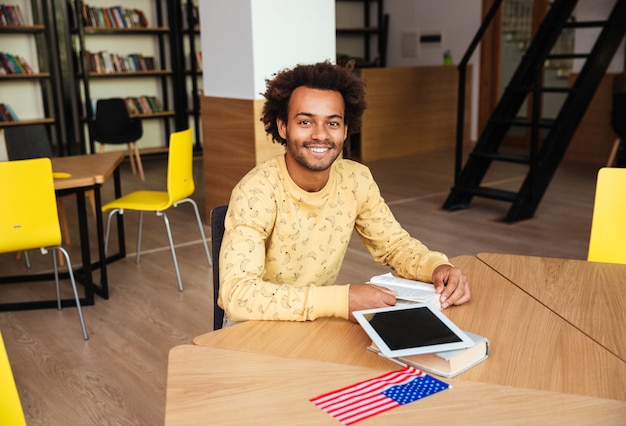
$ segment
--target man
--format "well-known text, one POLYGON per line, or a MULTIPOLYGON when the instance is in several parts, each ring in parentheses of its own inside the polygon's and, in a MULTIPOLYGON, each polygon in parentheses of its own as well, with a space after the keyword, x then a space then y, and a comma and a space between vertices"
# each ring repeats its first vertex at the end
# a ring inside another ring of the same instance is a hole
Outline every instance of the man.
POLYGON ((304 321, 332 315, 353 320, 352 311, 389 306, 396 304, 396 293, 383 287, 367 284, 335 285, 352 233, 355 229, 374 260, 390 267, 401 277, 433 282, 443 307, 467 302, 471 298, 468 280, 460 270, 452 266, 444 254, 431 251, 420 242, 410 237, 395 219, 384 201, 368 168, 356 162, 339 158, 348 135, 360 131, 362 114, 366 107, 364 83, 348 69, 323 62, 311 65, 300 65, 277 74, 274 79, 268 80, 262 120, 266 131, 276 141, 286 146, 286 152, 254 168, 233 189, 225 222, 225 232, 220 254, 220 291, 218 301, 229 321, 258 320, 285 320, 304 321))

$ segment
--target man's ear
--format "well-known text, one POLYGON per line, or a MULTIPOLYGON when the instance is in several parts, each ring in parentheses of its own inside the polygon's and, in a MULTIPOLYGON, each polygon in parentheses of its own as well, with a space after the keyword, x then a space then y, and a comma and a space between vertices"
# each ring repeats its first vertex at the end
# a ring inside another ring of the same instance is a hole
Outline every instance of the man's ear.
POLYGON ((286 122, 283 121, 279 118, 276 119, 276 120, 278 131, 280 136, 285 140, 287 139, 286 136, 287 135, 286 130, 286 122))

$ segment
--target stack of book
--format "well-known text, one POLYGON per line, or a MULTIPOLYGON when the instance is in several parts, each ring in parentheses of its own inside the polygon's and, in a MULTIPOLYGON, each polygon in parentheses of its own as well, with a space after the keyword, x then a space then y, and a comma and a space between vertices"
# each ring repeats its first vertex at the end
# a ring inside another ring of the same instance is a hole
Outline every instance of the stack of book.
POLYGON ((10 5, 0 4, 0 26, 25 26, 26 24, 20 9, 20 5, 10 5))
MULTIPOLYGON (((485 337, 467 331, 463 331, 475 341, 475 345, 468 348, 455 350, 406 356, 394 358, 385 357, 400 365, 404 366, 409 365, 424 371, 447 378, 452 378, 462 373, 472 367, 487 359, 489 350, 489 340, 485 337)), ((384 356, 373 342, 367 349, 384 356)))
POLYGON ((149 25, 144 12, 138 9, 131 9, 120 6, 116 6, 107 8, 103 7, 91 7, 84 3, 83 4, 81 12, 84 26, 90 27, 116 29, 133 28, 147 28, 149 25))
POLYGON ((13 74, 35 74, 34 70, 31 67, 28 63, 23 57, 9 53, 4 52, 0 52, 0 75, 13 74))
MULTIPOLYGON (((456 376, 487 359, 489 351, 489 340, 485 337, 464 330, 464 333, 475 343, 471 346, 462 349, 425 353, 396 357, 389 357, 383 354, 373 341, 368 349, 396 363, 404 366, 409 365, 433 374, 449 378, 456 376)), ((439 295, 435 293, 433 284, 411 280, 399 277, 391 273, 372 277, 368 282, 397 291, 397 305, 413 304, 417 303, 429 305, 440 310, 439 295)))
POLYGON ((124 56, 106 52, 108 51, 93 52, 87 51, 86 55, 88 70, 89 72, 102 73, 131 72, 150 71, 155 69, 154 56, 145 56, 139 53, 134 53, 124 56))
POLYGON ((131 97, 125 98, 126 104, 130 114, 149 114, 153 113, 162 112, 163 110, 162 104, 156 96, 141 96, 139 97, 131 97))
POLYGON ((18 117, 17 116, 14 111, 9 104, 4 103, 0 103, 0 122, 6 122, 19 121, 18 117))

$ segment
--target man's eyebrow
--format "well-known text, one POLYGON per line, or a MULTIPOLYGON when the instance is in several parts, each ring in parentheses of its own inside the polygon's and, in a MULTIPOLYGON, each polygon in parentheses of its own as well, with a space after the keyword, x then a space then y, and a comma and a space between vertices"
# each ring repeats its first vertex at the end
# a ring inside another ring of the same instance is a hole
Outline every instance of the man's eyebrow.
MULTIPOLYGON (((300 112, 296 114, 296 117, 301 116, 309 117, 312 118, 312 117, 316 117, 317 115, 312 113, 306 112, 300 112)), ((345 118, 340 114, 332 114, 324 117, 327 119, 338 119, 342 120, 345 118)))

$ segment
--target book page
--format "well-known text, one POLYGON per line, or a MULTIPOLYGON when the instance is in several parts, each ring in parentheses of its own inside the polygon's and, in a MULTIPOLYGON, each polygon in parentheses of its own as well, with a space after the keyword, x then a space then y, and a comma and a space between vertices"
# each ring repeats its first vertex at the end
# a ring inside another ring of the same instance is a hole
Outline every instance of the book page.
POLYGON ((408 302, 434 304, 439 307, 439 295, 435 293, 433 284, 396 277, 391 273, 375 276, 370 279, 368 283, 376 284, 397 292, 397 299, 408 302))

